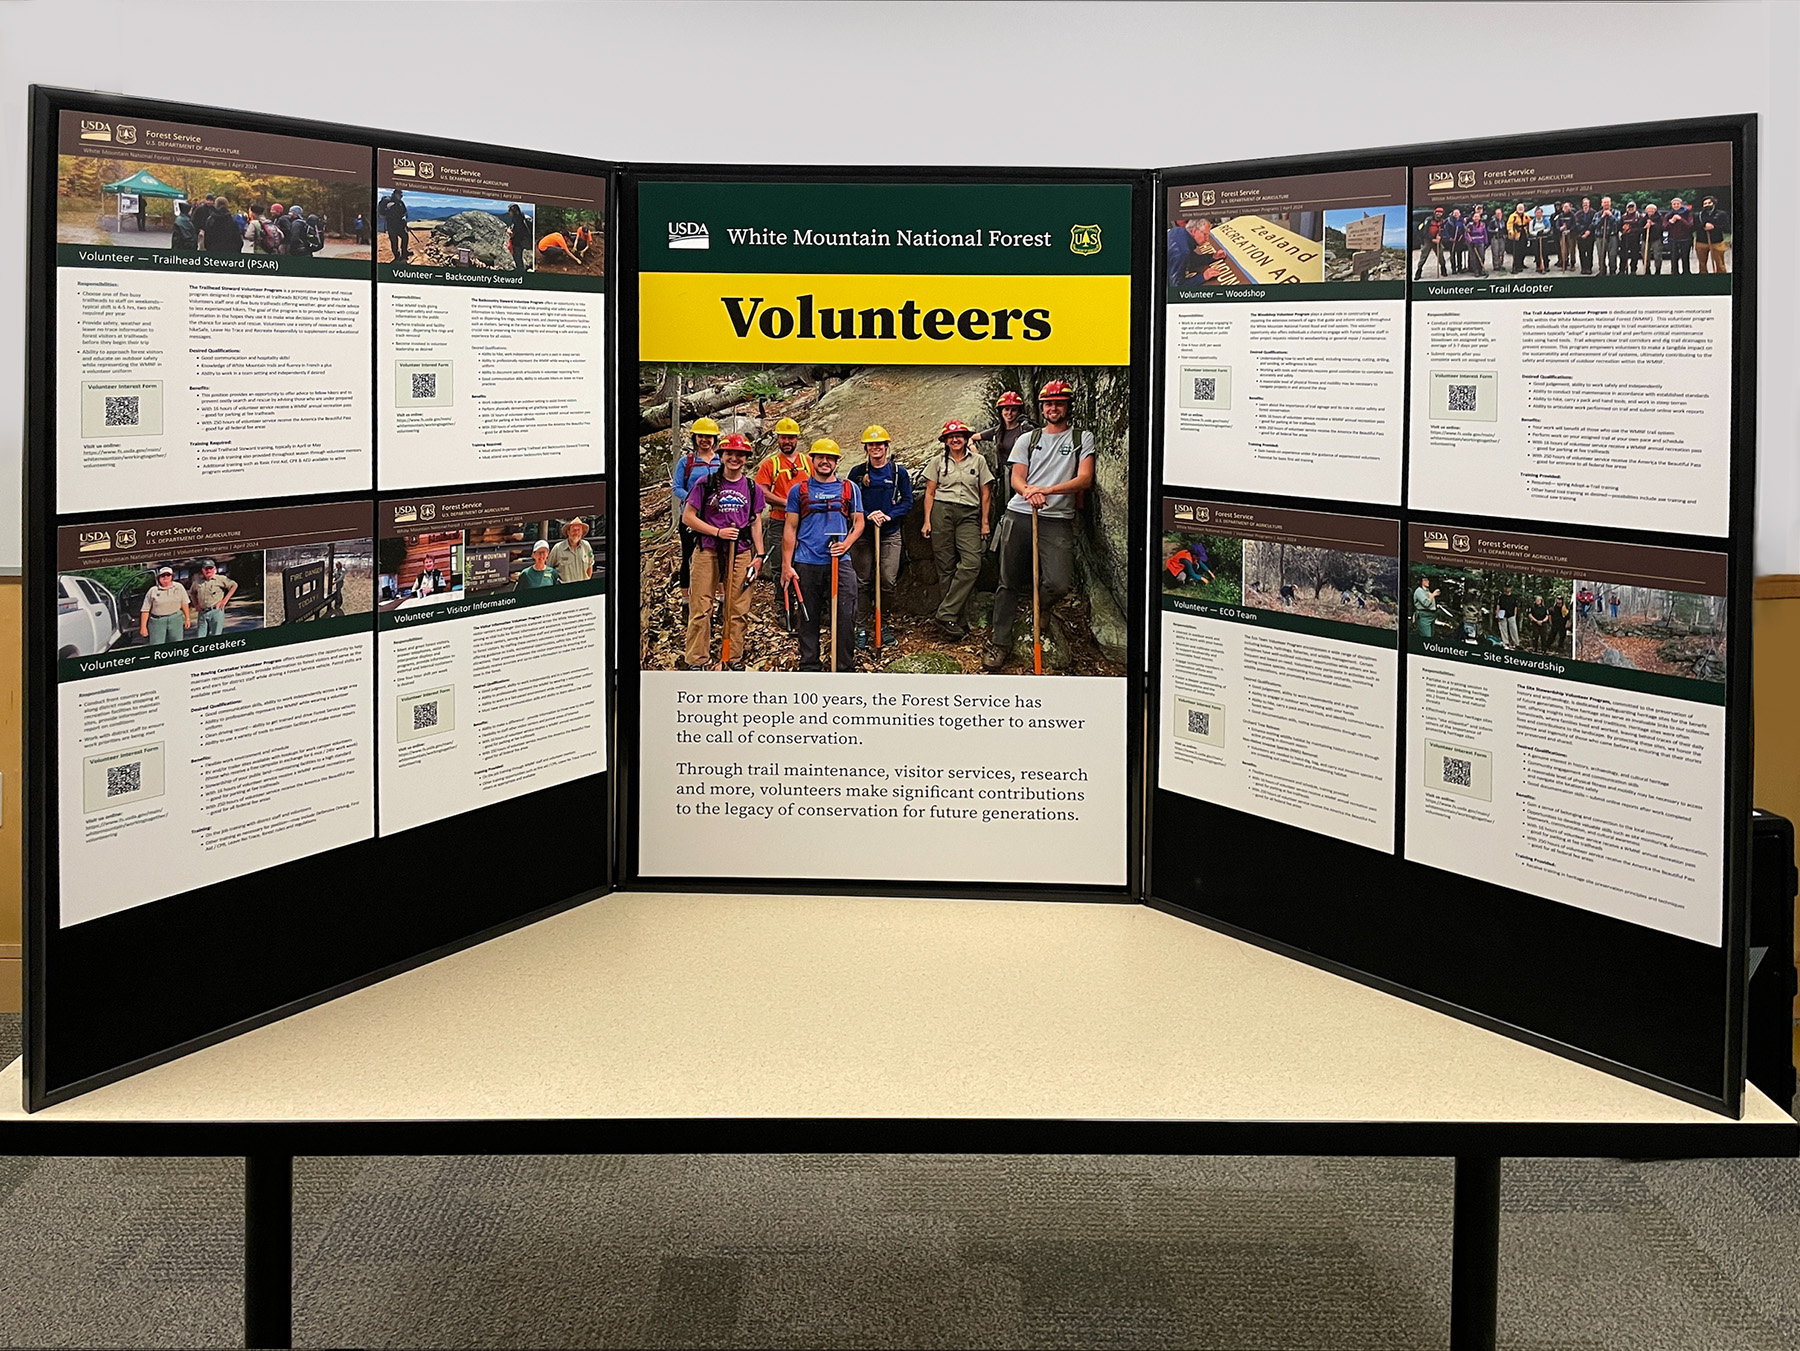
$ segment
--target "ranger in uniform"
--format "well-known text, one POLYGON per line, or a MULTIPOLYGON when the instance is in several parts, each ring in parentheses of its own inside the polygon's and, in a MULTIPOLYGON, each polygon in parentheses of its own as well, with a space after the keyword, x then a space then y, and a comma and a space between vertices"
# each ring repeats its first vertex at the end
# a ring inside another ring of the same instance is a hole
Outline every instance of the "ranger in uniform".
POLYGON ((193 623, 189 593, 183 585, 175 581, 172 567, 165 565, 159 569, 155 583, 146 594, 140 612, 140 638, 147 638, 151 645, 162 645, 181 641, 186 628, 193 623))
POLYGON ((222 578, 217 575, 215 560, 208 558, 201 561, 202 579, 192 588, 191 597, 198 614, 196 638, 220 635, 225 631, 226 606, 239 587, 238 583, 229 578, 222 578))

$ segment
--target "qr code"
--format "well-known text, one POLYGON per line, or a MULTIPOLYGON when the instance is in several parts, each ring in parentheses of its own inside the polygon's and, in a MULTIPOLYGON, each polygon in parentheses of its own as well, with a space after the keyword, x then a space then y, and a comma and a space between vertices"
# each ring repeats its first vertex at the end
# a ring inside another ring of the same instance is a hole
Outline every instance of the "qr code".
POLYGON ((412 399, 433 399, 437 397, 437 372, 414 372, 411 376, 412 399))
POLYGON ((1468 759, 1445 756, 1442 760, 1442 779, 1447 786, 1467 788, 1472 787, 1472 762, 1468 759))
POLYGON ((1194 377, 1192 399, 1197 402, 1211 402, 1216 400, 1216 376, 1194 377))
POLYGON ((135 427, 140 425, 139 406, 140 396, 106 396, 105 401, 105 426, 110 427, 135 427))
POLYGON ((1448 407, 1450 412, 1477 412, 1477 385, 1448 385, 1448 407))
POLYGON ((416 703, 412 707, 412 730, 416 732, 435 727, 438 722, 438 702, 434 701, 416 703))
POLYGON ((142 761, 134 761, 129 763, 107 767, 106 772, 106 794, 109 798, 137 792, 141 790, 142 761))
POLYGON ((1188 732, 1192 735, 1206 737, 1210 735, 1210 711, 1187 709, 1188 732))

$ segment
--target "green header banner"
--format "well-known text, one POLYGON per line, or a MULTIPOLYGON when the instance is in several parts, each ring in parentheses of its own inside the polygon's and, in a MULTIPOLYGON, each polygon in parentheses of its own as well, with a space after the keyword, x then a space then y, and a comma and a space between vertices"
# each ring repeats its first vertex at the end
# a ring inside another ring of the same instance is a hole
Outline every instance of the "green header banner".
POLYGON ((513 609, 569 601, 589 596, 607 594, 607 577, 597 576, 583 582, 567 583, 522 591, 502 592, 431 604, 427 606, 383 612, 378 617, 380 631, 384 633, 454 620, 487 616, 513 609))
POLYGON ((1163 594, 1161 608, 1166 612, 1197 616, 1274 630, 1308 635, 1397 651, 1399 643, 1397 629, 1325 620, 1303 615, 1221 604, 1177 595, 1163 594))
POLYGON ((639 268, 645 272, 915 275, 1122 275, 1131 272, 1132 187, 1127 183, 924 184, 719 182, 645 182, 639 186, 639 268))
POLYGON ((1425 639, 1414 629, 1409 632, 1408 649, 1412 655, 1500 668, 1522 676, 1538 676, 1669 697, 1685 701, 1722 706, 1726 703, 1724 682, 1691 679, 1528 652, 1472 646, 1436 639, 1425 639))
POLYGON ((58 267, 154 271, 191 276, 280 276, 371 281, 371 262, 368 258, 291 257, 250 253, 215 254, 63 243, 57 245, 58 267))

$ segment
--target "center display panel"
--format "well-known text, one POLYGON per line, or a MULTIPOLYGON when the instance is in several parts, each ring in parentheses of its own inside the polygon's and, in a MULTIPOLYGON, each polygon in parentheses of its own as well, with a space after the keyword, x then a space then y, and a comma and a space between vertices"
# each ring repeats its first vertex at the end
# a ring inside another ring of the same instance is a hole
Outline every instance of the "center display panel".
POLYGON ((1133 366, 1142 296, 1133 294, 1134 219, 1144 188, 1127 174, 1030 181, 749 179, 718 176, 636 178, 637 279, 637 402, 634 435, 640 536, 638 634, 636 787, 626 832, 640 878, 700 877, 1121 890, 1133 881, 1135 652, 1144 410, 1133 366))

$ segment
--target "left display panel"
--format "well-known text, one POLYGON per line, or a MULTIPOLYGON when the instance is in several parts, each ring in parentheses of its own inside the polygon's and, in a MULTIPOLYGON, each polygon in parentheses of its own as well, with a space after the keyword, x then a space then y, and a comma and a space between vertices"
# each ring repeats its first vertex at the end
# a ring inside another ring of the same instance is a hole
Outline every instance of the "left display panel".
POLYGON ((40 1108, 598 894, 611 887, 612 836, 604 827, 537 841, 528 866, 480 841, 537 835, 549 797, 610 820, 611 667, 605 592, 611 564, 606 512, 611 167, 591 160, 246 113, 34 88, 26 505, 26 1107, 40 1108))

